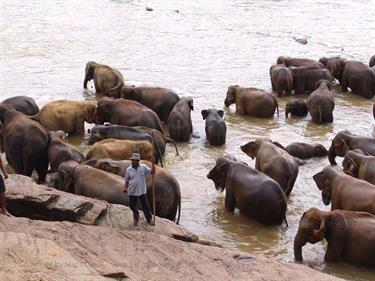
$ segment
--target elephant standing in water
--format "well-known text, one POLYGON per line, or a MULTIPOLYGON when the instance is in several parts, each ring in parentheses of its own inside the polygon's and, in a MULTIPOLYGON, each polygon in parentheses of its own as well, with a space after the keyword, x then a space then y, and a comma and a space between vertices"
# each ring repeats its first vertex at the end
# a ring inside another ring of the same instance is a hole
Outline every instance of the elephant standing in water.
POLYGON ((116 69, 106 65, 98 63, 91 61, 86 64, 85 75, 83 87, 87 90, 87 84, 91 79, 95 79, 94 80, 95 89, 97 94, 102 94, 113 97, 119 95, 124 84, 124 79, 122 74, 116 69))
POLYGON ((293 75, 293 89, 295 90, 295 94, 301 94, 310 93, 316 89, 316 85, 319 80, 325 80, 332 81, 333 79, 332 75, 331 75, 330 71, 324 68, 310 67, 305 66, 303 67, 295 67, 291 68, 293 75))
POLYGON ((302 117, 307 115, 308 113, 308 109, 306 104, 305 101, 301 99, 297 99, 297 100, 288 101, 286 105, 285 111, 285 115, 287 119, 289 114, 289 113, 293 116, 297 116, 302 117))
POLYGON ((193 103, 193 99, 190 97, 182 97, 176 104, 171 112, 167 122, 169 129, 169 134, 171 138, 175 141, 179 141, 184 142, 189 141, 191 135, 193 131, 193 128, 191 118, 191 111, 194 110, 193 103))
POLYGON ((2 101, 2 104, 7 104, 5 105, 11 106, 16 110, 21 112, 25 114, 26 115, 32 116, 38 113, 39 111, 39 107, 31 97, 23 96, 15 96, 2 101))
POLYGON ((346 64, 342 75, 341 86, 343 92, 346 92, 348 87, 349 87, 354 94, 361 96, 365 98, 370 99, 374 97, 375 93, 375 71, 371 68, 361 62, 355 61, 348 61, 346 64))
POLYGON ((208 143, 213 146, 221 146, 225 144, 226 140, 226 134, 227 128, 225 123, 223 119, 222 119, 224 114, 223 110, 217 110, 212 108, 210 109, 206 109, 201 111, 202 116, 204 121, 205 120, 206 120, 205 124, 205 128, 206 136, 208 143))
POLYGON ((288 67, 292 67, 290 66, 297 67, 302 67, 306 66, 310 67, 323 68, 324 66, 323 64, 315 60, 304 58, 295 58, 283 56, 281 56, 277 58, 277 64, 283 64, 288 67))
POLYGON ((331 91, 331 82, 326 80, 321 80, 317 82, 317 87, 314 92, 311 93, 307 100, 307 107, 312 117, 312 121, 317 124, 329 123, 333 123, 333 111, 335 106, 333 93, 331 91))
POLYGON ((360 179, 364 180, 374 185, 375 185, 375 157, 366 155, 360 150, 354 150, 346 153, 345 157, 342 163, 342 166, 345 173, 354 177, 360 179))
POLYGON ((268 225, 281 224, 284 220, 286 223, 286 212, 287 204, 285 194, 278 183, 271 178, 239 161, 230 160, 227 158, 221 157, 216 161, 215 165, 206 176, 213 181, 217 190, 222 191, 226 188, 225 203, 225 209, 233 213, 237 206, 241 213, 262 223, 268 225))
POLYGON ((327 262, 336 262, 343 261, 373 267, 375 266, 375 216, 365 212, 359 212, 339 210, 325 212, 315 208, 312 208, 304 213, 299 223, 299 228, 294 240, 294 256, 297 261, 302 261, 302 247, 308 242, 314 244, 326 238, 328 244, 324 259, 327 262))
POLYGON ((318 61, 320 62, 331 72, 332 76, 338 80, 341 84, 342 78, 342 74, 344 70, 345 66, 348 61, 346 59, 339 57, 332 57, 330 58, 322 58, 318 61))
POLYGON ((280 98, 283 94, 284 91, 286 95, 290 95, 292 91, 293 87, 293 76, 292 72, 289 68, 282 64, 275 64, 277 65, 272 65, 270 69, 270 76, 271 80, 272 88, 273 91, 277 92, 277 93, 280 98))

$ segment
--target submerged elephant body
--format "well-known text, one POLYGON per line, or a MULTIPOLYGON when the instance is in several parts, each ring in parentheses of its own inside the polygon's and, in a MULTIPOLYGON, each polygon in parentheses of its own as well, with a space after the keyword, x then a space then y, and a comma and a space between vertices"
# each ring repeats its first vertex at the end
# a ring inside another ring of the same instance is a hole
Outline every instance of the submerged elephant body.
POLYGON ((328 153, 327 149, 322 145, 320 144, 312 144, 296 142, 292 143, 285 147, 285 150, 291 155, 298 158, 302 159, 306 159, 314 157, 319 157, 326 156, 328 153))

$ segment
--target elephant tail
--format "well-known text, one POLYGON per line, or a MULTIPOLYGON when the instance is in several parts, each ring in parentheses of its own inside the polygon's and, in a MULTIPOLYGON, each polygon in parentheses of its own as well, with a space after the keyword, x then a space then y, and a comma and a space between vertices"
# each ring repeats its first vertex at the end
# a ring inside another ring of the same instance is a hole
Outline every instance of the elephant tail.
POLYGON ((276 105, 277 115, 278 119, 279 117, 279 108, 278 103, 276 98, 274 97, 276 105))
POLYGON ((114 87, 106 91, 105 94, 109 96, 114 98, 118 98, 119 97, 115 95, 117 91, 121 90, 122 86, 123 88, 124 83, 123 81, 119 81, 117 85, 114 87))
POLYGON ((176 224, 179 224, 181 212, 181 192, 179 195, 178 210, 178 215, 177 219, 176 224))
POLYGON ((157 154, 159 162, 161 167, 163 167, 162 156, 159 146, 156 144, 154 140, 154 135, 152 131, 151 133, 151 139, 153 148, 156 149, 157 154))
POLYGON ((319 122, 320 124, 323 123, 323 116, 321 107, 319 106, 318 112, 319 114, 319 122))
POLYGON ((176 155, 179 156, 179 154, 177 146, 175 142, 175 140, 174 142, 171 138, 167 137, 164 136, 166 143, 172 143, 174 146, 176 151, 176 155))
POLYGON ((284 217, 284 221, 286 225, 286 227, 288 227, 288 223, 286 218, 286 214, 284 217))

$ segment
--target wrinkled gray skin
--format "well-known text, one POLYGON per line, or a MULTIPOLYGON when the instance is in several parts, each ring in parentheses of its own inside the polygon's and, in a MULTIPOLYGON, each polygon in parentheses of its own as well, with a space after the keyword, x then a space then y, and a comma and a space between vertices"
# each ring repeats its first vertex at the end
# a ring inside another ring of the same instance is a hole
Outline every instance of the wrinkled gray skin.
POLYGON ((343 169, 345 173, 354 177, 360 179, 364 180, 374 185, 375 185, 375 157, 373 156, 364 155, 363 151, 356 149, 357 150, 349 151, 346 154, 342 164, 343 169))
POLYGON ((277 65, 272 65, 270 68, 270 77, 273 91, 277 92, 277 93, 279 97, 283 96, 284 91, 286 95, 290 95, 292 91, 293 85, 293 75, 290 69, 284 65, 282 64, 275 64, 277 65))
POLYGON ((345 66, 348 61, 345 59, 340 57, 336 57, 326 58, 324 57, 319 60, 319 62, 320 62, 328 69, 334 78, 335 78, 341 83, 342 78, 342 74, 344 70, 345 66))
POLYGON ((310 67, 305 66, 303 67, 290 67, 293 74, 293 89, 295 90, 295 94, 308 94, 312 92, 316 89, 316 85, 319 80, 325 80, 332 81, 333 78, 329 70, 324 68, 310 67))
POLYGON ((288 153, 280 144, 274 144, 270 139, 258 139, 254 141, 251 141, 240 147, 241 150, 253 159, 256 158, 255 168, 259 171, 267 175, 279 183, 287 196, 291 193, 299 171, 298 163, 295 158, 288 153))
POLYGON ((224 114, 223 110, 219 110, 211 108, 212 109, 206 109, 201 111, 202 116, 204 121, 205 120, 206 120, 205 124, 205 128, 206 136, 208 143, 213 146, 221 146, 225 144, 226 140, 226 134, 227 128, 225 123, 223 119, 222 119, 224 114))
POLYGON ((32 98, 25 96, 15 96, 2 101, 2 104, 7 104, 5 105, 11 106, 17 111, 24 113, 25 115, 32 116, 38 113, 39 112, 39 108, 38 106, 32 98))
MULTIPOLYGON (((170 220, 175 221, 177 213, 178 211, 178 215, 176 223, 179 223, 181 208, 181 195, 179 183, 173 175, 167 170, 155 165, 155 173, 156 215, 170 220)), ((118 161, 107 158, 103 159, 95 160, 89 160, 83 163, 83 164, 92 166, 101 170, 124 177, 126 170, 131 164, 131 160, 122 160, 118 161)), ((152 210, 152 181, 151 177, 147 177, 146 182, 148 199, 152 210)), ((141 162, 150 168, 152 167, 150 162, 141 160, 141 162)))
POLYGON ((308 109, 306 104, 303 99, 298 99, 296 100, 292 100, 287 102, 285 112, 286 118, 288 118, 289 113, 293 116, 295 116, 302 117, 307 115, 308 113, 308 109))
POLYGON ((224 157, 217 158, 215 165, 206 176, 214 182, 216 190, 222 191, 226 188, 225 203, 225 209, 233 213, 237 207, 242 214, 266 225, 276 225, 281 224, 284 220, 286 223, 286 212, 287 204, 285 195, 278 183, 266 175, 250 167, 239 161, 234 161, 224 157))
POLYGON ((375 156, 375 139, 368 137, 358 136, 351 133, 345 130, 346 131, 340 131, 334 138, 329 149, 328 154, 329 161, 332 166, 337 164, 335 160, 336 156, 344 157, 349 150, 360 149, 366 153, 370 155, 375 156))
POLYGON ((142 87, 128 86, 124 86, 121 90, 120 94, 115 98, 122 98, 136 101, 151 109, 157 114, 161 121, 167 122, 170 113, 175 105, 179 101, 179 97, 173 90, 165 88, 159 87, 142 87))
POLYGON ((341 261, 373 267, 375 266, 375 216, 365 212, 358 212, 339 210, 325 212, 315 208, 311 208, 303 214, 299 223, 299 228, 294 240, 294 256, 297 261, 302 261, 302 247, 308 242, 314 244, 326 238, 328 244, 324 260, 327 262, 339 262, 341 261))
POLYGON ((356 211, 364 211, 375 215, 375 186, 363 180, 357 179, 344 173, 341 169, 336 166, 326 166, 322 171, 314 175, 313 178, 318 188, 322 193, 322 199, 324 204, 328 206, 331 202, 331 210, 338 209, 356 211))
POLYGON ((375 55, 374 55, 370 58, 369 63, 369 67, 373 68, 375 65, 375 55))
POLYGON ((66 136, 65 132, 61 131, 49 131, 48 136, 50 140, 48 148, 48 157, 51 168, 51 172, 56 171, 58 167, 61 163, 66 161, 73 160, 79 163, 84 162, 85 158, 81 152, 74 146, 68 143, 67 142, 66 136))
POLYGON ((331 82, 326 80, 321 80, 317 82, 317 87, 315 91, 311 93, 306 102, 309 112, 312 117, 312 121, 317 124, 332 123, 333 121, 333 111, 335 106, 333 93, 331 91, 331 82))
POLYGON ((320 157, 328 155, 328 151, 327 150, 323 145, 319 144, 310 144, 306 143, 294 142, 285 147, 285 150, 291 155, 295 157, 297 157, 301 159, 306 159, 316 157, 320 157))
POLYGON ((348 61, 345 66, 342 76, 341 87, 342 91, 345 92, 350 88, 353 93, 360 96, 364 98, 371 99, 375 94, 375 71, 368 66, 358 61, 348 61))
POLYGON ((175 105, 172 111, 169 116, 167 123, 169 128, 169 134, 171 138, 175 141, 180 142, 188 142, 193 131, 193 128, 191 118, 191 111, 194 110, 193 103, 193 99, 190 97, 182 97, 175 105))
POLYGON ((292 67, 290 66, 296 67, 300 67, 305 66, 323 68, 324 66, 323 64, 315 60, 304 58, 295 58, 289 57, 281 56, 277 58, 276 64, 283 64, 288 67, 292 67))

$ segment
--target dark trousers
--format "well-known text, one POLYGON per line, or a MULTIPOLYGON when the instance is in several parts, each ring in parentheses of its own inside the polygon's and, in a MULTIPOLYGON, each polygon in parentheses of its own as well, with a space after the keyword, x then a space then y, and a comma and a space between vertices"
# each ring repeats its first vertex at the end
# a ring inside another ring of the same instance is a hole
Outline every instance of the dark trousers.
POLYGON ((139 218, 139 213, 136 207, 137 205, 138 199, 140 200, 144 214, 145 218, 146 218, 147 222, 151 222, 152 216, 149 204, 148 203, 148 199, 146 194, 143 194, 139 196, 129 196, 129 206, 132 211, 133 211, 133 215, 134 221, 138 222, 139 218))

